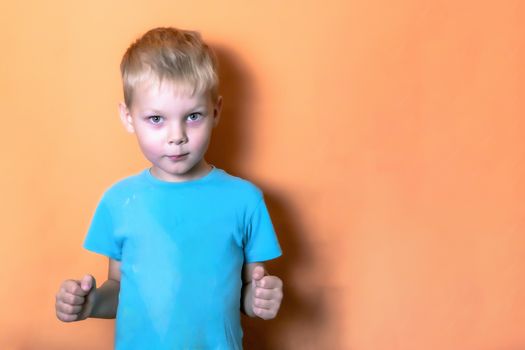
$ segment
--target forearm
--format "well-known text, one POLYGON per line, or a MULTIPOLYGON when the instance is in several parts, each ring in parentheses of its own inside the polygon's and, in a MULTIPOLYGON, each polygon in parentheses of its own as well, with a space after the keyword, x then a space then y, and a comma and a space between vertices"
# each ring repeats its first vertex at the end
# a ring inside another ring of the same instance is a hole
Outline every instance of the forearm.
POLYGON ((247 315, 247 316, 254 317, 256 316, 253 311, 253 292, 252 283, 250 280, 250 282, 243 284, 243 286, 241 292, 242 297, 241 298, 241 311, 247 315))
POLYGON ((118 305, 119 294, 120 288, 120 282, 112 279, 108 279, 101 287, 97 288, 95 292, 94 305, 89 317, 94 318, 98 318, 111 319, 116 317, 116 313, 118 305))

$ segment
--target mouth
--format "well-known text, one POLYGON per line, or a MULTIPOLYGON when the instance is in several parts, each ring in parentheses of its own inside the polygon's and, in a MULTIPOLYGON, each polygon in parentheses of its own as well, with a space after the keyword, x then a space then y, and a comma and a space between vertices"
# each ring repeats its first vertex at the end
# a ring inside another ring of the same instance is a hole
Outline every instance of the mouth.
POLYGON ((175 161, 181 160, 188 156, 189 153, 183 153, 185 154, 173 155, 167 156, 170 160, 175 161))

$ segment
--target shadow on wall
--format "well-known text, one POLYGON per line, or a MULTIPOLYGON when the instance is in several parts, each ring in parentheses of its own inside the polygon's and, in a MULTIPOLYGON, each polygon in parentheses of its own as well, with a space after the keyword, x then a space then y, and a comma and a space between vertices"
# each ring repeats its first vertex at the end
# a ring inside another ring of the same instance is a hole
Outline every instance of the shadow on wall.
POLYGON ((323 308, 321 304, 322 298, 312 298, 296 288, 293 282, 301 278, 297 273, 297 267, 308 259, 307 254, 308 250, 300 240, 300 229, 298 223, 293 220, 299 216, 293 214, 291 207, 284 198, 275 191, 264 188, 266 202, 283 250, 283 256, 266 264, 269 271, 282 279, 284 284, 284 297, 280 312, 276 319, 266 321, 259 319, 243 317, 242 321, 244 332, 244 348, 250 350, 299 349, 304 349, 305 340, 314 337, 316 332, 320 330, 319 323, 323 318, 322 314, 323 308), (302 338, 297 337, 303 334, 302 338))
POLYGON ((251 137, 249 130, 250 123, 250 107, 254 102, 254 93, 252 87, 254 84, 250 81, 250 77, 235 57, 235 56, 222 47, 213 47, 216 53, 219 61, 220 93, 223 97, 223 109, 221 115, 221 119, 218 126, 214 131, 210 146, 206 155, 207 160, 230 173, 243 177, 240 173, 241 169, 238 165, 242 163, 245 158, 245 150, 248 149, 251 137))
MULTIPOLYGON (((245 317, 242 320, 244 332, 244 348, 252 350, 293 349, 292 339, 306 330, 311 333, 306 338, 314 338, 319 320, 323 320, 321 298, 307 297, 294 287, 293 281, 302 277, 294 275, 295 266, 311 259, 307 255, 308 250, 300 240, 300 223, 293 221, 299 216, 292 212, 292 205, 276 190, 269 188, 262 188, 268 208, 278 235, 284 256, 267 264, 269 271, 284 280, 284 300, 278 317, 274 320, 267 321, 245 317)), ((211 163, 235 175, 243 177, 241 165, 246 158, 246 154, 251 144, 251 136, 257 132, 253 128, 251 111, 256 103, 255 85, 252 81, 249 73, 235 55, 223 47, 214 47, 220 63, 221 93, 224 99, 222 117, 218 127, 215 131, 207 157, 211 163)))

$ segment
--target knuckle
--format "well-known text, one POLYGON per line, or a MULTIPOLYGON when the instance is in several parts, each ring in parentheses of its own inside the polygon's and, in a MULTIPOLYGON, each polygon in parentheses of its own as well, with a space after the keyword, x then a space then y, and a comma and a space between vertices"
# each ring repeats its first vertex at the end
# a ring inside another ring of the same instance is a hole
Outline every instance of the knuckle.
POLYGON ((63 310, 63 306, 64 304, 60 301, 56 303, 55 308, 58 312, 62 312, 63 310))
POLYGON ((75 304, 75 301, 76 303, 78 297, 77 297, 73 295, 69 295, 67 299, 67 302, 70 304, 75 304))
POLYGON ((68 315, 66 319, 66 322, 72 322, 76 320, 77 320, 77 315, 68 315))
POLYGON ((68 295, 69 294, 64 294, 59 297, 59 302, 63 303, 67 303, 68 295))
POLYGON ((71 322, 76 320, 76 315, 70 315, 61 313, 57 313, 57 318, 62 321, 65 322, 71 322))
POLYGON ((63 308, 64 312, 66 312, 68 314, 73 314, 74 312, 73 306, 68 304, 64 304, 63 308))
POLYGON ((254 308, 254 312, 258 317, 262 317, 262 312, 260 311, 263 311, 259 308, 254 308))

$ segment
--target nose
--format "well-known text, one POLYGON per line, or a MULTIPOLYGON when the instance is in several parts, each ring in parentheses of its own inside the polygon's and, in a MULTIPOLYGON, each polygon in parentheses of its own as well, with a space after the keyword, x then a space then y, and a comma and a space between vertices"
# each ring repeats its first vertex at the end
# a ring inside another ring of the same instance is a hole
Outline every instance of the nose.
POLYGON ((168 131, 168 143, 171 145, 179 145, 187 143, 188 141, 185 128, 181 126, 175 126, 175 125, 170 127, 168 131))

